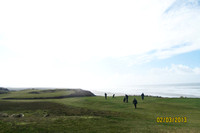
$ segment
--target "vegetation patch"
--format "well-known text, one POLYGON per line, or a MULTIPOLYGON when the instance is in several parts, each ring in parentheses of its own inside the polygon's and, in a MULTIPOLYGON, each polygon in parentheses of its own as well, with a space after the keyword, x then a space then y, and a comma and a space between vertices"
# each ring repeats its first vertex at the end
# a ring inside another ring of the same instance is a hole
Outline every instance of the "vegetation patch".
MULTIPOLYGON (((95 97, 74 97, 62 99, 53 99, 9 100, 4 100, 0 99, 0 132, 18 132, 22 133, 33 132, 48 132, 52 133, 59 132, 78 132, 82 133, 89 132, 105 133, 116 132, 124 133, 131 132, 150 132, 154 133, 159 132, 198 132, 200 129, 199 125, 200 123, 200 98, 169 98, 145 97, 143 101, 140 96, 129 96, 128 104, 123 102, 123 96, 113 98, 108 96, 107 100, 103 97, 97 96, 95 97), (187 122, 157 122, 158 117, 166 118, 169 117, 186 117, 187 122), (137 109, 135 109, 132 102, 135 97, 138 102, 137 109), (10 117, 14 114, 23 114, 25 117, 10 117)), ((31 90, 23 90, 0 95, 2 97, 10 96, 15 97, 28 97, 37 95, 46 96, 46 94, 50 95, 59 96, 64 90, 51 91, 31 90), (38 91, 40 94, 30 94, 31 91, 38 91)))
MULTIPOLYGON (((120 114, 118 113, 109 111, 105 111, 93 110, 85 108, 69 106, 60 104, 53 102, 16 102, 0 101, 0 111, 3 114, 8 114, 3 112, 8 112, 9 116, 10 115, 13 113, 24 113, 26 117, 26 114, 31 114, 35 116, 37 116, 38 115, 40 117, 44 116, 45 114, 49 114, 49 116, 117 116, 120 114)), ((27 115, 29 116, 31 115, 27 115)))
POLYGON ((47 90, 31 89, 26 89, 28 90, 14 91, 13 91, 7 95, 2 95, 1 97, 2 99, 19 100, 36 99, 58 99, 74 97, 80 97, 91 96, 95 96, 94 94, 89 91, 87 91, 80 89, 51 89, 47 90))
POLYGON ((4 94, 9 93, 9 90, 6 88, 0 87, 0 94, 4 94))

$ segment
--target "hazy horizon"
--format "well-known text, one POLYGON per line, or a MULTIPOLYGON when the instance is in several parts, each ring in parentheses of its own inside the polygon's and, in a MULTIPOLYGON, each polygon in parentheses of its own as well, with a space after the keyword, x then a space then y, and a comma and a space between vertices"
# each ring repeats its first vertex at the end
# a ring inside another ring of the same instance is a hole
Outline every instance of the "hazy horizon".
POLYGON ((141 85, 135 85, 123 87, 111 87, 97 88, 99 87, 91 88, 72 88, 64 87, 60 88, 56 87, 17 87, 19 88, 13 87, 6 87, 10 90, 14 90, 33 89, 81 89, 90 91, 94 93, 95 95, 100 96, 104 96, 104 92, 108 94, 108 96, 112 96, 114 94, 117 96, 123 96, 124 94, 133 95, 140 95, 141 93, 145 93, 145 95, 153 96, 170 97, 183 97, 196 98, 200 98, 200 83, 180 83, 178 84, 167 84, 141 85))

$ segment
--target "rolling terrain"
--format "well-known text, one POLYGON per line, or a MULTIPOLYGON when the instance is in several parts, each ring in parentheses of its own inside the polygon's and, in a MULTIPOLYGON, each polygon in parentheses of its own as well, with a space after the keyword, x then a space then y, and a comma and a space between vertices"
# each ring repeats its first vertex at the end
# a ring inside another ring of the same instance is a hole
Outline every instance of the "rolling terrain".
POLYGON ((101 96, 93 96, 95 95, 76 97, 70 97, 59 99, 55 98, 56 97, 71 95, 76 92, 72 90, 24 90, 20 91, 14 91, 7 94, 0 94, 0 132, 25 132, 23 133, 32 132, 96 132, 103 132, 107 133, 114 132, 150 132, 154 133, 159 132, 188 132, 195 133, 200 131, 200 99, 196 98, 171 98, 151 97, 147 97, 143 100, 138 96, 129 96, 129 103, 123 103, 123 97, 121 96, 113 98, 109 96, 107 100, 101 96), (187 122, 157 122, 157 117, 187 117, 187 122), (132 101, 135 97, 138 101, 137 109, 134 108, 132 101), (17 118, 12 116, 12 114, 20 114, 20 113, 24 114, 24 117, 17 118), (53 97, 53 99, 47 98, 48 97, 53 97), (8 114, 6 116, 1 114, 8 114))
POLYGON ((78 97, 91 96, 95 96, 94 94, 89 91, 87 91, 80 89, 51 89, 47 90, 35 89, 23 89, 25 90, 15 91, 11 91, 10 93, 2 95, 1 96, 0 98, 5 99, 15 99, 19 100, 26 99, 56 99, 72 97, 78 97))

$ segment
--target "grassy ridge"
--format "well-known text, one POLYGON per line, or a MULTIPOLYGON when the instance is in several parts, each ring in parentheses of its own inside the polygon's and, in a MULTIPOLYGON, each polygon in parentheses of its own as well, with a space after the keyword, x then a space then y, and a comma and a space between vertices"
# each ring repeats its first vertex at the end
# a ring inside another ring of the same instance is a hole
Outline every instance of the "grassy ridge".
POLYGON ((117 97, 113 98, 109 97, 106 101, 103 97, 82 97, 59 99, 33 100, 0 100, 0 112, 8 113, 9 115, 15 113, 24 113, 25 117, 23 118, 0 118, 0 131, 3 132, 153 132, 151 133, 160 132, 200 132, 200 103, 200 99, 196 98, 167 98, 145 97, 145 101, 141 101, 141 97, 134 96, 136 97, 129 97, 129 103, 123 103, 123 97, 117 97), (187 123, 156 123, 156 117, 187 117, 187 123), (132 102, 133 98, 136 98, 138 101, 138 109, 134 109, 132 102), (50 117, 43 117, 44 114, 50 114, 50 117))
POLYGON ((12 91, 7 94, 2 94, 1 93, 0 98, 5 99, 46 99, 51 98, 49 99, 58 98, 73 97, 90 96, 94 96, 94 94, 90 93, 92 92, 82 90, 80 89, 57 89, 47 90, 31 89, 25 89, 27 90, 16 91, 12 91))
POLYGON ((0 98, 28 98, 43 97, 50 97, 55 96, 53 97, 59 96, 63 96, 68 95, 73 93, 75 91, 68 91, 62 90, 54 92, 49 92, 43 93, 42 91, 44 90, 36 90, 26 89, 28 90, 16 91, 10 92, 9 94, 5 94, 0 96, 0 98), (34 93, 35 92, 37 93, 34 93))

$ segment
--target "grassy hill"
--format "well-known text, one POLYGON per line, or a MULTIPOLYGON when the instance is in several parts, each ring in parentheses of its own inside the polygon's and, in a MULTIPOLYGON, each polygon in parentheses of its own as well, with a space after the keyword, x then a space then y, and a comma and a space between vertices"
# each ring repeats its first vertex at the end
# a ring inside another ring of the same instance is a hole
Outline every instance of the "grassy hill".
POLYGON ((10 93, 8 92, 10 91, 6 88, 0 87, 0 94, 10 93))
MULTIPOLYGON (((106 101, 104 97, 98 96, 93 97, 75 97, 59 99, 50 99, 10 100, 0 99, 0 113, 7 113, 9 116, 13 114, 21 113, 25 114, 23 118, 4 117, 0 117, 0 131, 3 132, 25 132, 23 133, 32 132, 101 132, 107 133, 114 132, 121 132, 119 133, 128 132, 150 132, 154 133, 159 132, 190 132, 195 133, 200 131, 200 99, 196 98, 168 98, 146 97, 142 102, 141 97, 135 96, 129 96, 129 103, 123 103, 123 97, 117 97, 113 98, 109 97, 106 101), (157 121, 157 117, 187 117, 187 122, 165 122, 159 123, 157 121), (136 98, 138 101, 138 108, 134 109, 132 102, 133 98, 136 98), (49 117, 43 117, 48 113, 49 117)), ((25 95, 32 95, 34 94, 25 93, 20 97, 28 97, 25 95)), ((11 95, 13 96, 17 96, 17 91, 11 95)), ((5 99, 6 95, 2 94, 5 99)), ((51 92, 56 94, 56 92, 51 92)), ((12 96, 9 94, 10 98, 12 96)))
POLYGON ((94 94, 89 91, 87 91, 80 89, 48 89, 44 90, 38 89, 23 89, 25 90, 16 91, 12 91, 8 94, 0 95, 0 98, 5 99, 57 99, 71 97, 75 97, 90 96, 94 96, 94 94))

